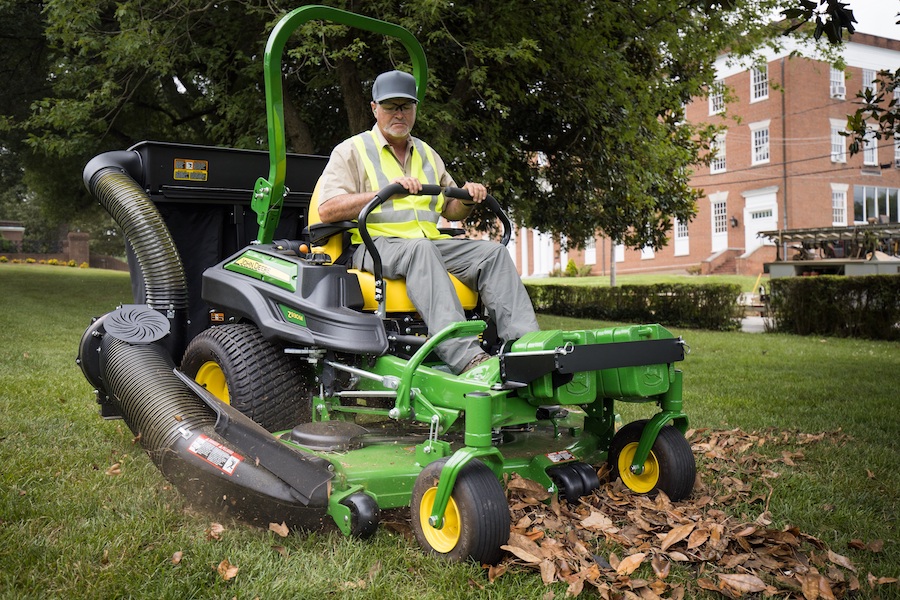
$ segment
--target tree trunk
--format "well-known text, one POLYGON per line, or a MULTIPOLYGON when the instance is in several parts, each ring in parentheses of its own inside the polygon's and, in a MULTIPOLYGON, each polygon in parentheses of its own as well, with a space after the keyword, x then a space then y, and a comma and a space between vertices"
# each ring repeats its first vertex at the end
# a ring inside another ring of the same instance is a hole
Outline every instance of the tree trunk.
POLYGON ((370 107, 370 98, 364 92, 356 64, 348 59, 340 59, 337 64, 337 69, 350 129, 349 135, 354 135, 371 128, 373 123, 373 117, 370 107))
POLYGON ((284 119, 286 140, 292 152, 304 154, 312 154, 314 151, 314 145, 308 124, 303 120, 296 108, 291 101, 285 100, 283 104, 284 110, 284 119))

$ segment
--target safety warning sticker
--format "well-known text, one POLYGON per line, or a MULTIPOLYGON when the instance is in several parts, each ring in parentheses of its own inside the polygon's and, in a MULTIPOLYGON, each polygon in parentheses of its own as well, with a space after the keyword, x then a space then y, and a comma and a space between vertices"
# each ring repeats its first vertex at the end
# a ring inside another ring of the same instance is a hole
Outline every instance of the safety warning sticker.
POLYGON ((174 164, 173 178, 176 180, 199 181, 207 182, 209 173, 209 165, 206 160, 186 159, 175 159, 174 164))
POLYGON ((243 461, 244 457, 219 443, 202 434, 192 442, 188 449, 189 451, 227 474, 232 475, 239 463, 243 461))
POLYGON ((567 450, 563 450, 556 452, 550 453, 546 455, 552 463, 557 463, 574 460, 576 457, 572 453, 567 450))

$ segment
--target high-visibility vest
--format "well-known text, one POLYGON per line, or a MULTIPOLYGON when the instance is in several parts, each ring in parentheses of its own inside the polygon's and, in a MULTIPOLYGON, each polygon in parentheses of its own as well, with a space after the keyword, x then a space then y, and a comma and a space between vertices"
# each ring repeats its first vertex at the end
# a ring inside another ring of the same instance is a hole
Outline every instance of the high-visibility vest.
MULTIPOLYGON (((436 239, 450 237, 439 232, 437 226, 444 204, 444 195, 434 196, 408 195, 387 200, 371 212, 366 220, 368 230, 373 237, 378 235, 391 237, 436 239)), ((406 176, 402 167, 388 146, 381 146, 374 129, 354 136, 353 141, 365 168, 371 191, 377 191, 388 185, 395 178, 406 176)), ((413 150, 411 160, 411 176, 418 178, 424 184, 439 184, 434 151, 423 141, 413 138, 413 150)), ((352 243, 357 244, 363 242, 355 228, 352 232, 352 243)))

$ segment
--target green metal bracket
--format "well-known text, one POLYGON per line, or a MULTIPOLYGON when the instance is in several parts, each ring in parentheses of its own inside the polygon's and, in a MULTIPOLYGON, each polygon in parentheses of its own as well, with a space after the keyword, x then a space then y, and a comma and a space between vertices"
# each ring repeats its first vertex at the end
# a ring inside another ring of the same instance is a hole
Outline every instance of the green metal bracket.
POLYGON ((675 369, 674 377, 669 389, 659 400, 660 412, 654 415, 645 426, 632 461, 631 470, 634 474, 639 475, 643 473, 645 463, 661 429, 671 420, 676 428, 683 434, 688 430, 688 417, 683 411, 682 388, 683 378, 682 371, 675 369))
POLYGON ((391 413, 391 418, 409 418, 411 414, 410 410, 412 382, 417 370, 436 346, 448 339, 456 337, 476 336, 486 328, 486 322, 478 320, 464 321, 452 323, 429 339, 409 360, 402 372, 397 389, 397 398, 395 406, 391 413))
POLYGON ((349 507, 341 503, 344 499, 357 492, 363 490, 362 486, 357 485, 347 488, 346 490, 334 491, 330 494, 327 513, 331 516, 335 523, 345 536, 350 536, 352 532, 352 514, 349 507))
POLYGON ((493 470, 502 468, 502 456, 499 450, 493 447, 483 448, 464 447, 456 451, 449 459, 442 469, 440 474, 431 515, 428 522, 434 528, 439 529, 443 528, 444 515, 459 473, 464 466, 474 458, 489 458, 488 465, 493 470), (491 465, 492 461, 496 461, 497 465, 491 465))
POLYGON ((282 59, 284 47, 289 36, 300 26, 308 21, 320 19, 396 38, 403 44, 410 56, 420 102, 424 100, 427 78, 427 64, 422 46, 409 31, 397 25, 335 8, 317 5, 310 5, 295 9, 280 20, 269 36, 264 55, 264 77, 266 96, 270 167, 268 179, 260 178, 256 184, 251 205, 257 216, 259 231, 257 239, 258 243, 271 243, 281 212, 285 193, 286 157, 282 78, 282 59))

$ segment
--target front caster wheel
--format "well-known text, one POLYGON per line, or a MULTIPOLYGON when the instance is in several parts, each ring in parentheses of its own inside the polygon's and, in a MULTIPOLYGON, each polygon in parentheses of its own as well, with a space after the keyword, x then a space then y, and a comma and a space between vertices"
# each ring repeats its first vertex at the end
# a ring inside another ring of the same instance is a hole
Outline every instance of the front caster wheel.
POLYGON ((380 519, 380 510, 375 500, 367 494, 362 492, 357 492, 342 500, 341 503, 349 508, 351 513, 351 535, 361 539, 366 539, 372 536, 377 530, 380 519))
POLYGON ((507 500, 501 485, 491 470, 478 460, 469 461, 460 471, 444 514, 444 524, 440 529, 433 527, 429 521, 435 501, 440 473, 447 459, 441 459, 426 466, 418 476, 413 487, 411 502, 411 515, 412 527, 418 542, 425 549, 453 561, 464 561, 471 558, 479 563, 495 564, 500 560, 502 553, 501 547, 507 543, 510 531, 510 516, 507 500))
POLYGON ((660 490, 664 491, 672 501, 676 501, 686 497, 691 493, 696 476, 696 463, 689 444, 682 434, 670 424, 662 428, 644 464, 643 473, 637 474, 632 472, 630 468, 647 420, 639 420, 627 424, 613 438, 609 452, 609 461, 612 478, 620 477, 625 485, 636 493, 654 495, 660 490))

